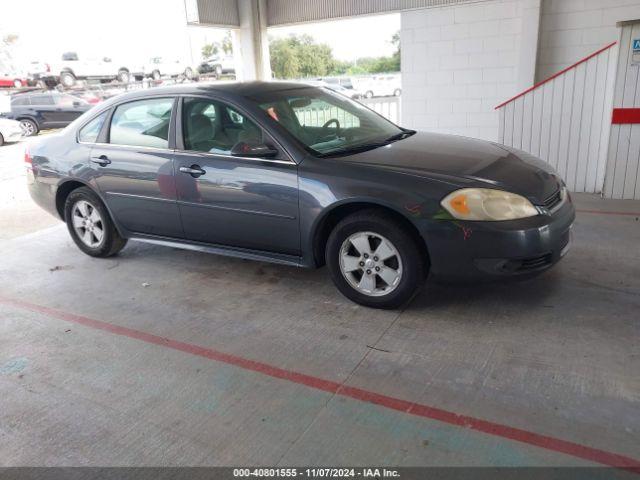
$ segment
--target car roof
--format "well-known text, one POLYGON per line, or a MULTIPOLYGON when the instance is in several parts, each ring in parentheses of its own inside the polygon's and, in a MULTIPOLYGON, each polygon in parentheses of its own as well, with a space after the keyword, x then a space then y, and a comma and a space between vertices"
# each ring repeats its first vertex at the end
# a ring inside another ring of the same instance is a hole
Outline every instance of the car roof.
POLYGON ((237 97, 250 98, 256 95, 265 93, 299 89, 313 87, 312 85, 295 82, 273 81, 268 82, 264 81, 238 82, 228 82, 200 83, 166 86, 149 89, 142 89, 124 93, 114 98, 117 102, 139 98, 145 98, 153 96, 195 94, 222 94, 231 97, 237 97))

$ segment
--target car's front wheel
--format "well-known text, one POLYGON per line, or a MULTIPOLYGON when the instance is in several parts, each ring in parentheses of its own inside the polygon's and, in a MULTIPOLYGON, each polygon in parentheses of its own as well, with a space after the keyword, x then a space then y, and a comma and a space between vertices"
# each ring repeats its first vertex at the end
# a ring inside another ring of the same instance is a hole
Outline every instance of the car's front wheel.
POLYGON ((365 210, 351 215, 340 221, 329 236, 326 251, 326 261, 333 280, 340 292, 355 302, 369 307, 391 309, 401 307, 413 297, 421 285, 425 277, 426 264, 418 243, 402 224, 386 212, 375 210, 365 210))
POLYGON ((65 203, 65 220, 72 239, 81 250, 88 255, 95 257, 107 257, 115 255, 126 245, 127 241, 120 236, 105 206, 96 194, 87 187, 81 187, 71 192, 65 203))

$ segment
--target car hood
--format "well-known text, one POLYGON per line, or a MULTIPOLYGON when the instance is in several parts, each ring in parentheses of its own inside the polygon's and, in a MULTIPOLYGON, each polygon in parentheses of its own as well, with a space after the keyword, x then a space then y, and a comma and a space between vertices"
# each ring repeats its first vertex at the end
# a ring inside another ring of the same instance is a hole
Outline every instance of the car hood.
POLYGON ((345 157, 343 161, 429 178, 436 178, 467 186, 483 186, 502 189, 525 196, 536 203, 540 203, 557 191, 561 181, 550 166, 541 160, 527 153, 487 141, 460 136, 434 133, 418 132, 410 137, 376 149, 345 157))

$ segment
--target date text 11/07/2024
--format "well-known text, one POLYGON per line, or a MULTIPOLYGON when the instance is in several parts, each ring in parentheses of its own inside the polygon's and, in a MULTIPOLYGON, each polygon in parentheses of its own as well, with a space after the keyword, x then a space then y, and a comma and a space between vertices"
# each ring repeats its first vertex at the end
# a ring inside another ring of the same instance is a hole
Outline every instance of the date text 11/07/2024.
POLYGON ((233 470, 233 478, 240 478, 244 477, 251 478, 298 478, 359 478, 400 478, 400 474, 398 470, 383 468, 306 468, 302 469, 294 468, 242 468, 233 470))

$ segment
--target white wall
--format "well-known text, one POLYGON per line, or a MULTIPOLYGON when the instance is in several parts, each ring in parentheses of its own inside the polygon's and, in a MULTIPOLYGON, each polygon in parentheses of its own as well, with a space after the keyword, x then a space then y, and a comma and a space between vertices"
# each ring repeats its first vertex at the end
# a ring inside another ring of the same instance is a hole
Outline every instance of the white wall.
POLYGON ((544 0, 541 24, 539 57, 537 73, 537 79, 542 80, 559 71, 604 46, 619 39, 619 32, 616 26, 616 22, 640 18, 640 0, 544 0))
POLYGON ((403 73, 403 126, 417 129, 453 133, 497 141, 498 133, 498 114, 493 107, 518 92, 519 62, 535 60, 523 58, 520 53, 523 29, 522 20, 524 8, 530 5, 530 0, 496 0, 453 7, 435 8, 403 12, 401 16, 402 67, 403 73))
POLYGON ((471 4, 407 11, 401 14, 401 27, 403 84, 403 106, 402 125, 412 128, 458 134, 493 140, 498 140, 498 116, 494 106, 618 39, 620 35, 615 22, 640 18, 640 0, 490 0, 471 4))

